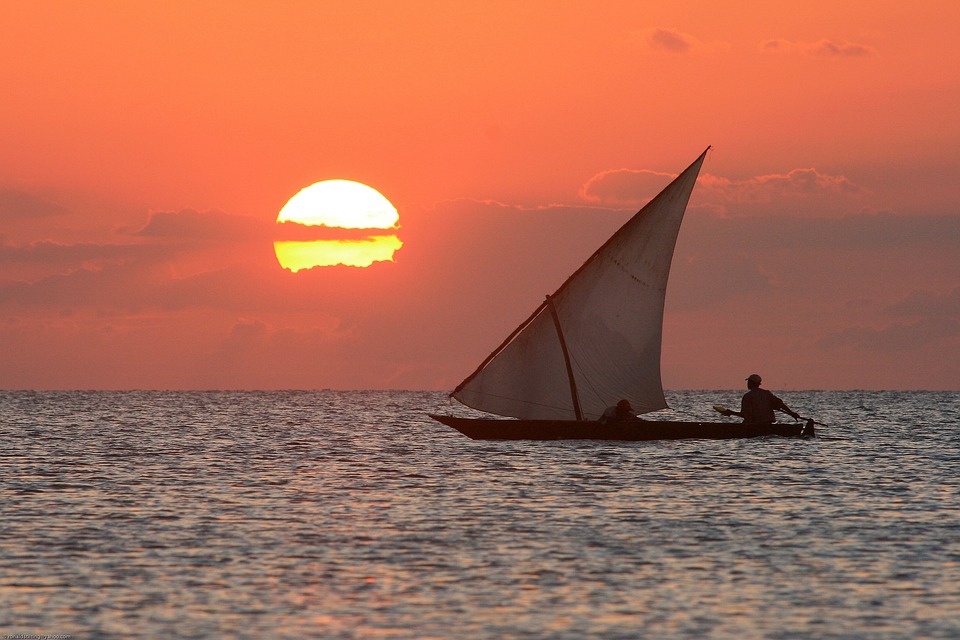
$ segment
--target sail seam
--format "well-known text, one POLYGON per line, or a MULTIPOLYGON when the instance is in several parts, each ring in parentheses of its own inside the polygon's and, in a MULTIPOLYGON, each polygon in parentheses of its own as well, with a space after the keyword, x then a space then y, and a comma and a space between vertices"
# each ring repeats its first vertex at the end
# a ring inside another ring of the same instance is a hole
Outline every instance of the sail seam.
POLYGON ((658 291, 665 291, 666 287, 662 285, 650 283, 636 275, 625 266, 622 262, 611 257, 608 257, 607 260, 615 265, 630 278, 639 284, 650 289, 654 289, 658 291))

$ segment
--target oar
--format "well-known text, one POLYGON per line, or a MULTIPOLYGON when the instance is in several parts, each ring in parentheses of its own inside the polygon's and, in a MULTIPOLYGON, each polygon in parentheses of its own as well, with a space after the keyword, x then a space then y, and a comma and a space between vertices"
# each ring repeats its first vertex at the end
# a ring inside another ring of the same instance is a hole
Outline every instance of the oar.
POLYGON ((717 404, 715 404, 714 406, 713 404, 713 409, 720 413, 724 413, 728 410, 725 406, 717 404))
MULTIPOLYGON (((829 428, 829 425, 818 421, 807 418, 801 416, 797 420, 805 422, 812 421, 817 425, 829 428)), ((727 411, 726 407, 722 405, 713 405, 714 410, 720 413, 723 413, 727 411)))

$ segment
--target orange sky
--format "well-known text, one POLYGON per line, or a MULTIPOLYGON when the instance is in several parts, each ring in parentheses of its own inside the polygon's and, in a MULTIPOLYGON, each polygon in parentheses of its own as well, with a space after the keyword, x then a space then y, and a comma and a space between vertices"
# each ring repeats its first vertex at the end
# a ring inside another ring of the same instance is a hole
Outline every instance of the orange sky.
POLYGON ((772 389, 960 389, 960 45, 960 5, 952 2, 569 2, 0 2, 0 83, 0 388, 97 389, 452 388, 628 216, 712 144, 680 235, 667 301, 662 375, 667 388, 739 388, 745 375, 758 370, 772 389), (272 245, 277 212, 302 186, 332 177, 356 180, 377 188, 398 208, 403 245, 393 262, 359 268, 327 267, 293 274, 278 267, 272 245))

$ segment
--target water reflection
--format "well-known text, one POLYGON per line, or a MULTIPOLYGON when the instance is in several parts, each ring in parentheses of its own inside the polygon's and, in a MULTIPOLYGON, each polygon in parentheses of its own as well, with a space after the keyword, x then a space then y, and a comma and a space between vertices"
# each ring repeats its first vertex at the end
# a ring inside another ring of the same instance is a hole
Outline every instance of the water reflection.
MULTIPOLYGON (((0 459, 4 467, 4 545, 0 560, 0 626, 14 634, 42 629, 96 638, 225 637, 248 638, 634 638, 959 638, 960 576, 960 455, 955 421, 960 394, 863 394, 869 414, 835 393, 796 393, 789 398, 834 426, 817 440, 694 441, 625 443, 472 441, 424 417, 447 402, 446 395, 415 392, 129 393, 0 392, 0 459), (923 426, 901 416, 923 412, 923 426)), ((691 392, 670 398, 674 406, 710 412, 714 394, 691 392)))

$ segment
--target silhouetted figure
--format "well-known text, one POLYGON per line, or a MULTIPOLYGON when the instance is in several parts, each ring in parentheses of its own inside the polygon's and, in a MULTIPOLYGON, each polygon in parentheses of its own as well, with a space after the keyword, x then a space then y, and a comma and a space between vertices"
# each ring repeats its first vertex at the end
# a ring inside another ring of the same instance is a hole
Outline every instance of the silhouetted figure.
POLYGON ((762 380, 758 374, 752 374, 746 379, 748 391, 742 398, 740 411, 725 410, 721 413, 726 416, 735 415, 742 417, 744 423, 759 424, 771 424, 776 421, 775 410, 783 412, 798 420, 800 416, 787 407, 783 401, 768 390, 759 388, 762 380))
POLYGON ((637 420, 636 415, 628 400, 621 399, 616 406, 608 407, 598 421, 602 424, 606 424, 628 420, 637 420))

